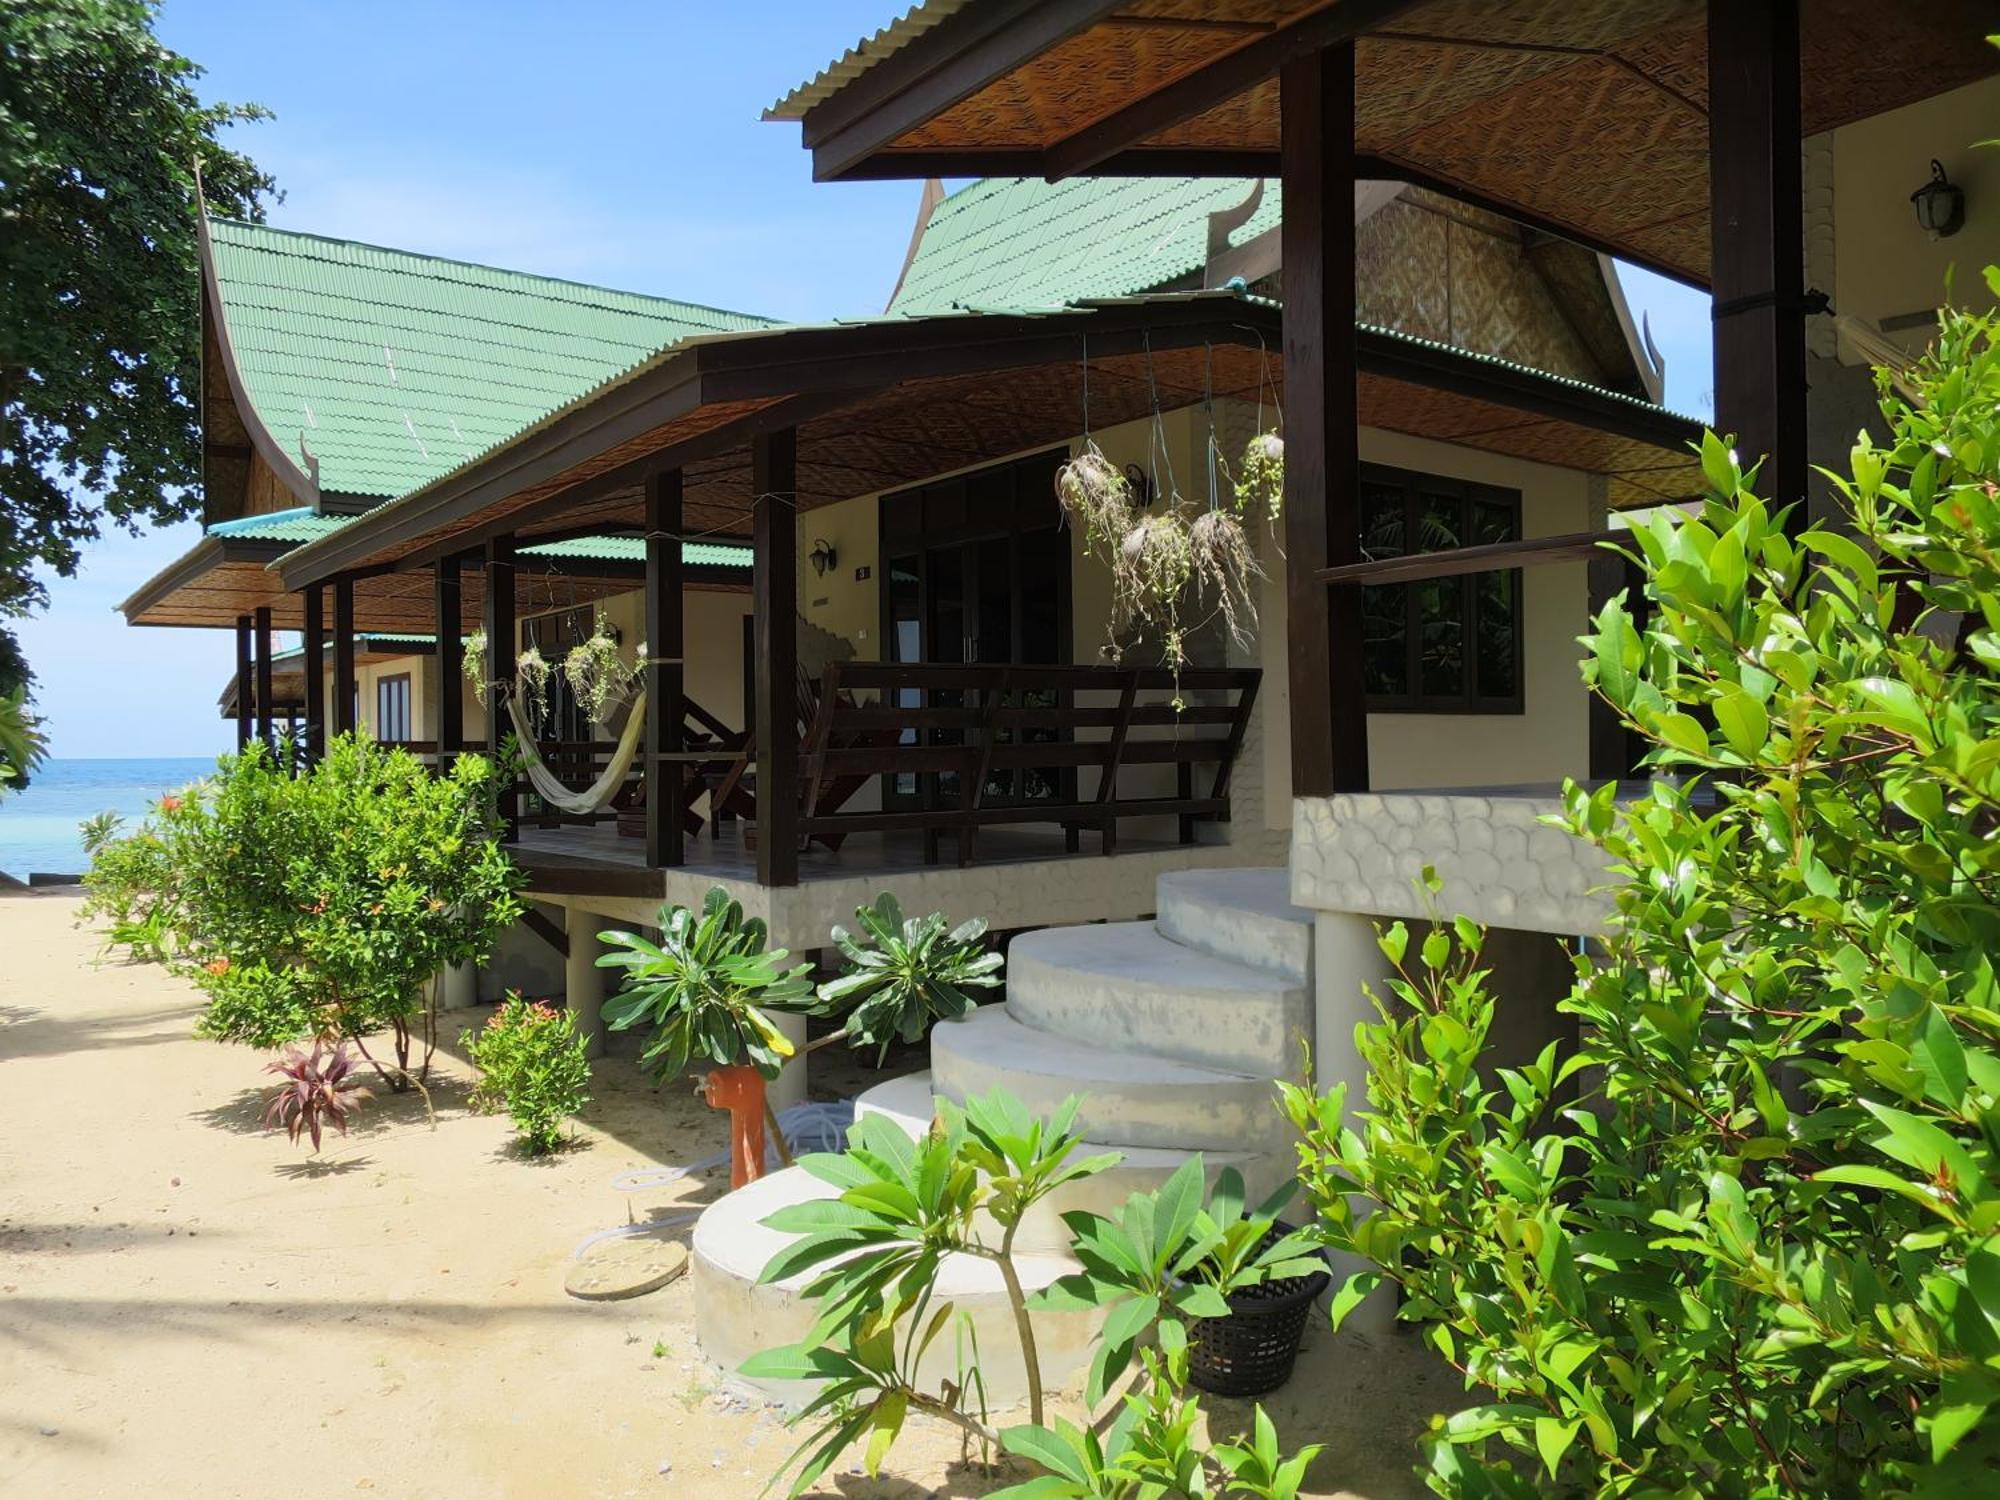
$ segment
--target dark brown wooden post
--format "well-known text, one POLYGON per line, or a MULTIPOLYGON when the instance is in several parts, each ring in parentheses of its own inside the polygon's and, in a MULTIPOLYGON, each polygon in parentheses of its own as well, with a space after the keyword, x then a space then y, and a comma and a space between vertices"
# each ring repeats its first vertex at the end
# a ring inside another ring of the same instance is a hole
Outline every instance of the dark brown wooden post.
POLYGON ((462 583, 459 557, 453 556, 440 559, 434 565, 434 610, 437 647, 432 695, 432 736, 437 746, 437 765, 441 771, 447 767, 451 757, 464 750, 463 693, 462 583))
POLYGON ((1359 588, 1327 586, 1314 576, 1319 567, 1360 561, 1353 202, 1354 47, 1349 41, 1288 63, 1281 72, 1282 269, 1284 386, 1287 405, 1284 500, 1289 637, 1292 794, 1307 797, 1366 789, 1369 781, 1359 588))
MULTIPOLYGON (((1633 777, 1645 748, 1638 736, 1624 726, 1617 710, 1597 694, 1591 693, 1587 722, 1589 779, 1593 781, 1621 781, 1633 777)), ((1641 632, 1645 627, 1647 611, 1642 571, 1627 558, 1602 548, 1587 559, 1587 593, 1591 629, 1601 609, 1622 590, 1626 595, 1626 607, 1641 632)))
POLYGON ((236 741, 239 754, 247 746, 251 737, 254 687, 252 668, 252 618, 248 615, 240 615, 236 622, 236 706, 237 710, 236 741))
POLYGON ((303 759, 306 766, 316 765, 324 757, 326 737, 326 710, 324 593, 319 583, 306 588, 303 597, 303 618, 302 665, 304 676, 304 702, 303 759))
MULTIPOLYGON (((502 743, 509 731, 503 694, 511 689, 515 659, 519 649, 516 616, 514 542, 511 534, 488 539, 484 555, 484 627, 487 635, 486 678, 488 685, 485 728, 487 752, 498 764, 502 743)), ((518 836, 518 792, 514 776, 503 777, 498 809, 505 824, 505 838, 511 842, 518 836)))
POLYGON ((258 606, 254 612, 254 627, 256 660, 257 736, 275 757, 277 744, 273 699, 273 645, 272 612, 270 606, 258 606))
POLYGON ((796 430, 787 428, 752 438, 754 601, 756 668, 757 784, 758 882, 766 887, 791 886, 798 883, 798 742, 796 609, 797 532, 796 519, 796 430))
POLYGON ((645 773, 647 862, 650 867, 679 866, 685 862, 683 800, 684 701, 683 475, 677 469, 650 476, 646 483, 646 564, 643 629, 648 658, 642 664, 647 706, 645 773))
POLYGON ((333 647, 334 661, 332 723, 336 733, 352 733, 358 728, 357 679, 355 660, 355 625, 353 582, 352 577, 342 576, 334 581, 334 602, 333 647))
POLYGON ((1733 436, 1744 465, 1766 458, 1757 491, 1772 505, 1795 503, 1793 530, 1805 525, 1807 464, 1801 140, 1800 22, 1798 0, 1708 0, 1708 47, 1711 204, 1711 274, 1716 430, 1733 436))

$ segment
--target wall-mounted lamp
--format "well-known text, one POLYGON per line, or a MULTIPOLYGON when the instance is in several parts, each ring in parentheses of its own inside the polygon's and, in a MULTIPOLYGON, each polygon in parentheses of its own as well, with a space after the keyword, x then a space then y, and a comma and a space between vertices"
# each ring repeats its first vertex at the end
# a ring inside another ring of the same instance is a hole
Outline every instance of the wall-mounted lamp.
POLYGON ((823 577, 837 565, 837 554, 835 549, 825 538, 817 538, 809 554, 809 559, 817 576, 823 577))
POLYGON ((1934 239, 1950 237, 1964 225, 1964 189, 1950 182, 1940 162, 1934 158, 1931 163, 1931 179, 1910 195, 1920 226, 1934 239))
POLYGON ((1156 494, 1152 479, 1143 467, 1136 463, 1127 463, 1123 470, 1135 507, 1141 511, 1149 509, 1156 494))

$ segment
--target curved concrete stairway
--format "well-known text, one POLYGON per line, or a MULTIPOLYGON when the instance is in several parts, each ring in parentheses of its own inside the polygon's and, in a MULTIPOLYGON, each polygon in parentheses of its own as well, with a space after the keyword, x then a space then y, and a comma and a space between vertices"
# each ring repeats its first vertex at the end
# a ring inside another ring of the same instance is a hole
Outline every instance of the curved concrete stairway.
MULTIPOLYGON (((1062 1211, 1114 1212, 1129 1194, 1156 1186, 1196 1150, 1211 1173, 1234 1164, 1258 1197, 1293 1171, 1289 1129, 1278 1112, 1273 1080, 1302 1075, 1301 1041, 1311 1035, 1311 928, 1309 914, 1289 906, 1285 871, 1189 870, 1161 877, 1154 921, 1048 929, 1016 936, 1009 953, 1007 1001, 932 1031, 930 1072, 891 1080, 863 1093, 856 1110, 893 1118, 913 1135, 929 1127, 935 1095, 958 1101, 1002 1087, 1044 1115, 1078 1094, 1085 1153, 1119 1152, 1120 1165, 1064 1189, 1036 1209, 1018 1237, 1025 1279, 1041 1285, 1070 1269, 1062 1211)), ((788 1239, 760 1224, 779 1204, 835 1192, 793 1168, 723 1198, 703 1213, 692 1244, 698 1335, 706 1355, 731 1371, 754 1350, 803 1339, 814 1318, 793 1282, 757 1287, 760 1268, 788 1239)), ((989 1262, 955 1257, 943 1273, 952 1299, 976 1326, 990 1401, 1003 1405, 1021 1400, 1024 1385, 1004 1292, 989 1262)), ((1085 1315, 1052 1312, 1034 1318, 1045 1378, 1053 1388, 1082 1367, 1095 1329, 1085 1315)), ((940 1338, 932 1374, 950 1376, 953 1355, 940 1338)), ((764 1393, 788 1400, 798 1392, 766 1387, 764 1393)))

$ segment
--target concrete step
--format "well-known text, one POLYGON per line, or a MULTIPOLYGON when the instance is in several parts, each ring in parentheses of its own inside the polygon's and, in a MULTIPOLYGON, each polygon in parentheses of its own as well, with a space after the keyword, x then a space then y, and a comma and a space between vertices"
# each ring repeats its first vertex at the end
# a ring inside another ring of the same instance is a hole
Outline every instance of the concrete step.
MULTIPOLYGON (((784 1205, 837 1196, 837 1190, 796 1167, 769 1175, 710 1204, 696 1223, 692 1243, 692 1274, 697 1337, 705 1356, 722 1367, 732 1385, 762 1397, 796 1404, 810 1398, 813 1383, 753 1380, 738 1373, 740 1365, 755 1352, 805 1340, 820 1308, 799 1293, 815 1272, 760 1286, 757 1281, 769 1259, 798 1237, 764 1227, 763 1220, 784 1205)), ((1026 1378, 1011 1308, 996 1264, 981 1258, 953 1254, 940 1267, 936 1296, 970 1318, 991 1405, 1012 1406, 1026 1399, 1026 1378)), ((1084 1368, 1102 1318, 1098 1313, 1046 1312, 1032 1315, 1044 1384, 1056 1390, 1084 1368)), ((919 1367, 919 1385, 934 1392, 944 1380, 960 1380, 959 1350, 973 1347, 948 1328, 933 1344, 919 1367)), ((1074 1261, 1048 1255, 1016 1254, 1015 1265, 1029 1296, 1076 1268, 1074 1261)))
POLYGON ((1176 943, 1214 957, 1273 973, 1310 990, 1313 946, 1313 913, 1291 904, 1289 870, 1276 868, 1194 869, 1163 874, 1156 882, 1157 925, 1161 933, 1176 943))
POLYGON ((1002 1087, 1018 1097, 1031 1112, 1051 1115, 1070 1094, 1085 1096, 1078 1122, 1088 1140, 1119 1148, 1142 1146, 1183 1150, 1261 1152, 1289 1156, 1289 1131, 1278 1111, 1276 1091, 1269 1075, 1251 1076, 1123 1050, 1100 1042, 1070 1040, 1021 1023, 1009 1014, 1009 1005, 984 1007, 963 1020, 939 1024, 930 1035, 933 1087, 956 1102, 1002 1087))
POLYGON ((1298 1076, 1302 1070, 1301 1039, 1310 1035, 1310 1001, 1304 983, 1191 949, 1162 934, 1155 923, 1144 921, 1042 929, 1015 937, 1008 954, 1007 1011, 1016 1021, 1065 1040, 1124 1055, 1159 1058, 1267 1078, 1298 1076))
MULTIPOLYGON (((1083 1210, 1114 1218, 1132 1193, 1155 1190, 1193 1153, 1188 1149, 1110 1144, 1084 1140, 1075 1150, 1079 1159, 1114 1152, 1123 1159, 1116 1166, 1062 1186, 1031 1210, 1017 1235, 1017 1243, 1029 1251, 1067 1254, 1072 1240, 1061 1214, 1083 1210)), ((896 1078, 870 1088, 856 1099, 856 1114, 885 1116, 914 1137, 928 1130, 933 1116, 932 1074, 924 1072, 896 1078)), ((1233 1165, 1243 1177, 1252 1201, 1261 1200, 1295 1169, 1293 1160, 1274 1151, 1204 1151, 1205 1174, 1210 1187, 1222 1169, 1233 1165)))

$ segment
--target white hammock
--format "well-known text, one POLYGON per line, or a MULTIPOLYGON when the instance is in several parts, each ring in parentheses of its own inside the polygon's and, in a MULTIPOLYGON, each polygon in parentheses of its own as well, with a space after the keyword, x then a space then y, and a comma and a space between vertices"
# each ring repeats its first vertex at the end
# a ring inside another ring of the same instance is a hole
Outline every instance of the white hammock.
POLYGON ((543 763, 534 733, 522 708, 519 694, 508 693, 507 702, 527 776, 537 793, 551 805, 573 815, 589 815, 604 809, 619 792, 638 752, 645 724, 646 695, 641 691, 635 699, 610 762, 599 777, 583 791, 572 791, 543 763))

